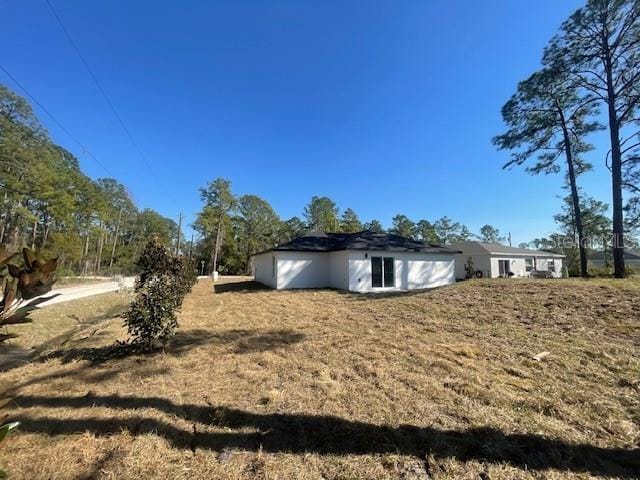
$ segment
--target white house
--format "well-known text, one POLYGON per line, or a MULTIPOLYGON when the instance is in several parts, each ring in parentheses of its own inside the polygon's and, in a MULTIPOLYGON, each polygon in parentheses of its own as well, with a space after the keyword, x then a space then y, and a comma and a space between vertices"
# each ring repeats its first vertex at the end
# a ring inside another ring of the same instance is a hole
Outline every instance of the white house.
POLYGON ((374 292, 400 290, 425 289, 455 283, 455 250, 425 243, 390 234, 381 234, 366 231, 354 233, 311 233, 288 243, 254 255, 254 273, 256 281, 276 289, 313 288, 334 288, 358 292, 374 292))
POLYGON ((455 275, 459 280, 467 277, 467 265, 472 261, 472 268, 475 277, 495 278, 500 277, 519 277, 548 276, 561 279, 564 255, 507 246, 496 243, 486 243, 475 241, 469 241, 454 244, 450 247, 462 252, 456 255, 455 264, 455 275))

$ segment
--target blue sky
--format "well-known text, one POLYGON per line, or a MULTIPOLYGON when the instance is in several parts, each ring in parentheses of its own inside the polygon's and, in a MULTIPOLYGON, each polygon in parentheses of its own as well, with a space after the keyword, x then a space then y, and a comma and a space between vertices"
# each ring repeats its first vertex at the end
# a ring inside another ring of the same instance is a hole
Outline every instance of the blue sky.
MULTIPOLYGON (((182 210, 189 222, 200 207, 198 188, 219 175, 231 179, 236 194, 253 193, 267 199, 284 219, 299 214, 312 195, 328 195, 343 209, 353 207, 364 221, 375 217, 388 226, 394 213, 433 220, 446 214, 476 231, 486 222, 512 234, 516 243, 553 232, 553 216, 559 209, 561 176, 531 176, 520 170, 502 171, 507 154, 495 150, 489 139, 504 130, 499 110, 521 81, 538 67, 542 50, 561 22, 583 2, 571 0, 399 1, 205 1, 179 2, 50 0, 147 158, 145 164, 108 107, 43 0, 0 0, 2 64, 37 98, 127 187, 140 207, 150 207, 175 219, 182 210)), ((581 180, 586 192, 608 203, 609 181, 603 162, 607 142, 601 134, 592 140, 600 147, 588 155, 597 168, 581 180)), ((40 115, 55 140, 77 154, 86 173, 93 177, 106 176, 105 172, 44 115, 40 115)), ((0 81, 22 92, 0 71, 0 81)))

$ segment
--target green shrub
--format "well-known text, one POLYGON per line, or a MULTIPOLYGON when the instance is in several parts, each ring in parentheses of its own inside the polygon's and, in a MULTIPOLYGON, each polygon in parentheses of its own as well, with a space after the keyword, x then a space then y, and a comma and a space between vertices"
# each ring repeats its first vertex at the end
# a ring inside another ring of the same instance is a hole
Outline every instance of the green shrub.
POLYGON ((147 243, 137 264, 141 272, 136 281, 135 288, 135 298, 124 316, 125 322, 131 341, 146 351, 153 349, 157 343, 164 345, 174 333, 178 325, 176 313, 181 306, 186 295, 195 283, 197 278, 194 264, 186 258, 172 255, 165 247, 153 239, 147 243))
POLYGON ((128 332, 134 343, 138 344, 145 350, 152 350, 156 341, 164 345, 178 326, 176 314, 176 301, 173 289, 173 280, 166 276, 160 276, 138 290, 135 298, 125 315, 128 332))

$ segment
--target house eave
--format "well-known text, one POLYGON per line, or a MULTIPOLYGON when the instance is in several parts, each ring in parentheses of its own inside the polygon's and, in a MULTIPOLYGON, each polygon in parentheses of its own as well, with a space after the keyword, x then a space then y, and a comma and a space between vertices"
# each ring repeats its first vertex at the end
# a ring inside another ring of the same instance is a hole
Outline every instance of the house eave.
POLYGON ((314 250, 306 249, 282 248, 273 248, 252 254, 251 257, 268 253, 287 252, 312 253, 326 253, 346 251, 361 252, 367 252, 371 251, 376 252, 405 253, 431 254, 442 255, 452 255, 461 254, 464 252, 457 250, 432 250, 434 251, 429 250, 392 248, 380 248, 371 247, 367 248, 339 248, 327 250, 322 250, 318 249, 314 250))

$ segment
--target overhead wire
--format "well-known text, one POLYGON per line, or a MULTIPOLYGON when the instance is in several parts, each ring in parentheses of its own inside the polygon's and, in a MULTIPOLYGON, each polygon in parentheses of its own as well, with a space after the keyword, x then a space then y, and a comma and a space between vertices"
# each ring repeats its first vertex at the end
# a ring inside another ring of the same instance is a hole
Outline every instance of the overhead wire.
POLYGON ((15 85, 24 92, 25 95, 36 105, 71 139, 81 148, 82 152, 90 158, 106 172, 108 176, 112 177, 114 176, 106 166, 90 151, 88 147, 79 140, 61 121, 20 82, 4 66, 0 64, 0 69, 8 78, 12 80, 15 85))

